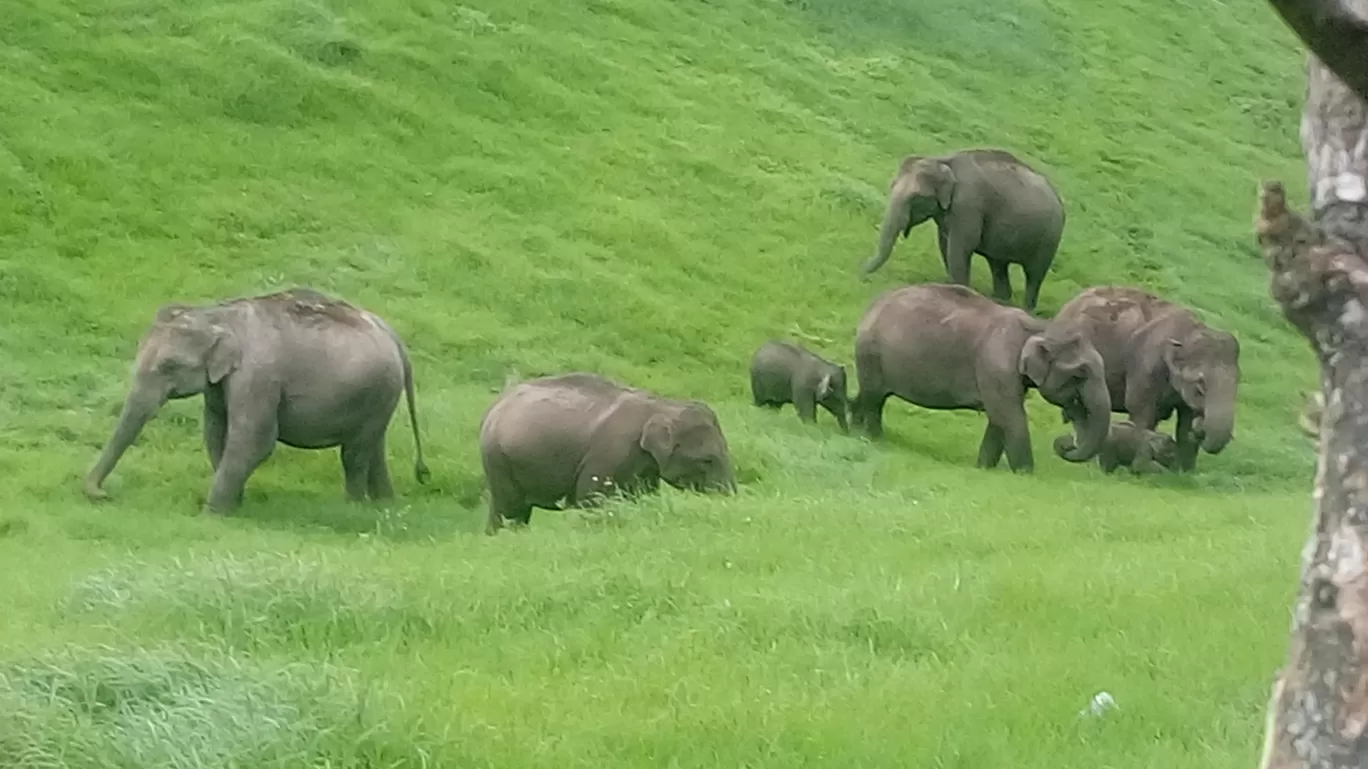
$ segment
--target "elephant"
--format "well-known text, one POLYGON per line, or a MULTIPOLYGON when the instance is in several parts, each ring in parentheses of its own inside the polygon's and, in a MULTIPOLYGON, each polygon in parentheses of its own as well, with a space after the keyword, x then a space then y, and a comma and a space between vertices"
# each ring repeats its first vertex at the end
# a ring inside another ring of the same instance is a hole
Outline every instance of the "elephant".
POLYGON ((248 476, 272 453, 277 442, 305 450, 339 447, 348 499, 380 501, 394 496, 385 458, 385 435, 402 391, 406 397, 416 448, 415 475, 422 484, 431 476, 424 460, 415 407, 413 372, 407 350, 397 333, 377 315, 307 287, 297 286, 276 293, 236 298, 209 305, 163 304, 139 342, 128 392, 115 428, 85 480, 84 491, 92 500, 108 497, 101 485, 143 428, 168 400, 203 395, 203 439, 214 475, 203 512, 225 514, 239 507, 248 476))
POLYGON ((971 258, 976 252, 986 258, 993 278, 993 298, 1005 304, 1013 295, 1008 269, 1011 263, 1021 264, 1025 277, 1024 309, 1034 314, 1041 285, 1052 264, 1061 241, 1066 219, 1062 197, 1045 176, 1003 149, 974 148, 937 156, 906 155, 889 185, 889 195, 875 254, 859 268, 863 278, 885 264, 900 233, 906 239, 914 227, 931 218, 937 226, 939 251, 950 283, 969 286, 971 258))
MULTIPOLYGON (((1177 455, 1177 443, 1172 437, 1152 430, 1142 429, 1125 419, 1111 424, 1108 436, 1097 456, 1098 466, 1109 475, 1122 465, 1137 473, 1155 473, 1176 469, 1177 455)), ((1074 442, 1074 435, 1061 435, 1054 441, 1054 450, 1059 454, 1071 452, 1074 442)))
POLYGON ((1125 414, 1138 427, 1148 430, 1177 413, 1174 437, 1178 445, 1178 472, 1193 471, 1198 449, 1218 455, 1233 438, 1235 409, 1240 376, 1238 340, 1230 333, 1208 327, 1191 310, 1137 288, 1105 284, 1085 289, 1062 306, 1050 323, 1083 334, 1103 358, 1113 411, 1125 414))
POLYGON ((1108 433, 1111 408, 1106 389, 1101 357, 1079 334, 1063 334, 1021 308, 1005 306, 958 284, 923 284, 892 289, 875 298, 860 321, 856 332, 855 355, 858 392, 852 405, 852 419, 871 440, 882 436, 882 408, 890 394, 924 408, 939 410, 963 409, 983 412, 988 417, 976 464, 982 468, 996 467, 1005 450, 1011 470, 1031 473, 1034 463, 1024 402, 1028 390, 1036 389, 1075 426, 1075 443, 1064 459, 1081 463, 1097 455, 1108 433))
POLYGON ((703 402, 662 397, 650 391, 626 386, 595 373, 573 372, 528 380, 506 387, 485 412, 480 423, 479 442, 483 469, 490 496, 486 533, 495 534, 506 520, 521 528, 529 523, 533 507, 555 509, 561 498, 574 507, 593 507, 610 495, 655 492, 661 479, 681 490, 733 494, 737 491, 728 444, 715 413, 703 402))
POLYGON ((816 423, 816 406, 820 405, 835 418, 842 432, 848 432, 847 414, 848 410, 847 372, 844 366, 832 363, 797 344, 780 340, 769 340, 756 350, 750 362, 750 382, 754 404, 759 407, 780 408, 787 403, 793 403, 800 420, 806 423, 816 423))

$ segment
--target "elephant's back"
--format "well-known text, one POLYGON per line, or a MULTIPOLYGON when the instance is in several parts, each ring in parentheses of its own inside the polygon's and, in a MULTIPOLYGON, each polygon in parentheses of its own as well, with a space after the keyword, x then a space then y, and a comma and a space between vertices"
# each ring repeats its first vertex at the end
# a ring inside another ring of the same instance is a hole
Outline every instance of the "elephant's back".
POLYGON ((923 284, 895 289, 877 299, 862 320, 857 335, 857 366, 876 365, 890 390, 909 400, 934 408, 961 407, 978 403, 976 371, 984 334, 990 333, 1003 308, 971 289, 953 284, 923 284))

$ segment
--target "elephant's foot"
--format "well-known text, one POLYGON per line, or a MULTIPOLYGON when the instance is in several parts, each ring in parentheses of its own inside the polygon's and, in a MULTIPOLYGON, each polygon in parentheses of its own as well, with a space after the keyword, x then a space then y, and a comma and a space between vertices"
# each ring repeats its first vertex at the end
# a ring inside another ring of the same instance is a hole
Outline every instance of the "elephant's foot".
POLYGON ((91 501, 100 501, 108 499, 108 492, 99 486, 92 483, 86 483, 83 488, 84 495, 91 501))

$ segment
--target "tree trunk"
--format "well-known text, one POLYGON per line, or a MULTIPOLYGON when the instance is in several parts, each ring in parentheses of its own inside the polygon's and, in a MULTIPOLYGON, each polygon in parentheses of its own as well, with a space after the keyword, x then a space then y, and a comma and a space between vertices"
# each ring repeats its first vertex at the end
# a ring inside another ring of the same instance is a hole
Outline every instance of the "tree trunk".
POLYGON ((1363 0, 1269 0, 1312 51, 1308 64, 1308 86, 1300 134, 1307 162, 1311 204, 1311 221, 1288 209, 1283 184, 1270 181, 1261 183, 1255 228, 1270 271, 1270 292, 1291 324, 1307 338, 1319 358, 1324 409, 1320 419, 1314 526, 1303 550, 1299 590, 1294 607, 1288 657, 1272 689, 1261 765, 1265 769, 1333 769, 1368 766, 1368 547, 1368 260, 1368 76, 1368 3, 1363 0))

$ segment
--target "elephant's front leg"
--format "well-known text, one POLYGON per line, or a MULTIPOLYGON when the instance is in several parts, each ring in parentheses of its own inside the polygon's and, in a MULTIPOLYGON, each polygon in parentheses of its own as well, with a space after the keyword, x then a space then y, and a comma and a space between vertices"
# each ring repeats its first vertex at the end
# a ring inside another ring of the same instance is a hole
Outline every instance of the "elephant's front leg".
POLYGON ((800 420, 805 423, 816 423, 816 404, 815 393, 806 388, 794 388, 793 400, 794 406, 800 420))
POLYGON ((1178 407, 1174 439, 1176 443, 1175 460, 1174 465, 1176 470, 1180 472, 1190 472, 1195 470, 1195 463, 1200 447, 1200 442, 1194 429, 1194 422, 1195 414, 1188 408, 1178 407))
POLYGON ((950 282, 965 286, 970 286, 971 259, 977 246, 982 223, 967 222, 965 216, 946 219, 948 232, 944 256, 950 282))
POLYGON ((274 408, 266 409, 257 404, 231 409, 228 414, 227 431, 223 452, 205 506, 206 512, 225 513, 236 508, 241 502, 247 478, 273 452, 278 436, 278 426, 274 408))
POLYGON ((224 452, 227 433, 227 414, 220 398, 211 397, 211 393, 206 393, 204 401, 203 416, 203 434, 205 447, 213 470, 217 471, 224 452))

